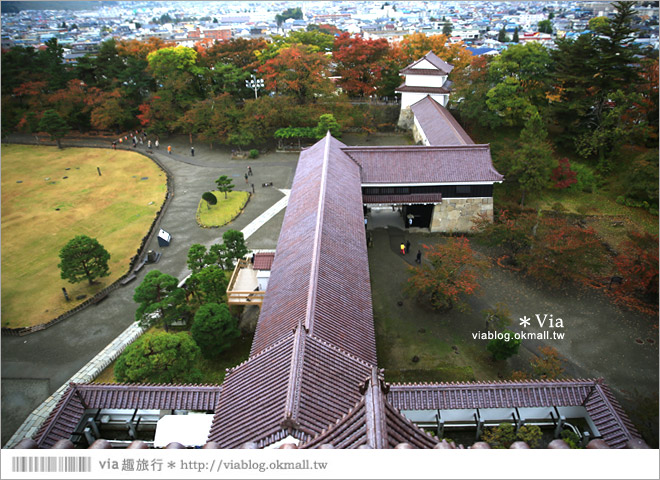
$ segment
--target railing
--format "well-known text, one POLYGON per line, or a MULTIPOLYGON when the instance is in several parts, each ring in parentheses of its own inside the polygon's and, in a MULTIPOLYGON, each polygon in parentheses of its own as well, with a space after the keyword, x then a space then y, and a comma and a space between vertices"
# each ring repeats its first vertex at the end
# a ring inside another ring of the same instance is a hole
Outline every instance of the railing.
POLYGON ((234 291, 241 270, 244 269, 252 268, 252 266, 246 259, 239 259, 239 260, 230 279, 227 289, 227 303, 230 305, 248 305, 252 304, 260 307, 266 292, 257 290, 249 291, 234 291))

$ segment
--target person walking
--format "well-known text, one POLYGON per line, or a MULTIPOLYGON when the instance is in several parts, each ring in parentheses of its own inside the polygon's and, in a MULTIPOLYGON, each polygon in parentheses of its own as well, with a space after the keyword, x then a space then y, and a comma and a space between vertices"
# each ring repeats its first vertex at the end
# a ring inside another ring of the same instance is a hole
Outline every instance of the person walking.
POLYGON ((405 244, 405 253, 407 254, 409 252, 410 246, 411 245, 409 240, 407 240, 405 244))
POLYGON ((400 246, 402 256, 403 254, 404 256, 406 252, 405 249, 405 244, 402 242, 400 246))
POLYGON ((253 174, 252 170, 250 166, 247 167, 248 175, 250 176, 254 175, 253 174))
POLYGON ((170 156, 172 152, 172 148, 171 145, 168 145, 167 150, 168 150, 168 154, 170 154, 170 156))
POLYGON ((159 142, 157 138, 155 141, 155 146, 158 150, 159 146, 159 142))
POLYGON ((418 250, 416 257, 416 258, 415 262, 421 265, 421 257, 422 255, 421 250, 418 250))
POLYGON ((148 148, 151 149, 151 140, 148 140, 147 145, 148 148))
POLYGON ((248 181, 248 175, 246 172, 244 176, 246 184, 250 183, 248 181))
POLYGON ((113 140, 112 145, 113 150, 116 150, 117 143, 118 142, 114 141, 113 140))
POLYGON ((139 140, 140 145, 143 145, 144 144, 143 139, 143 137, 140 137, 139 140))
POLYGON ((191 156, 194 157, 195 155, 195 153, 194 146, 191 146, 191 156))

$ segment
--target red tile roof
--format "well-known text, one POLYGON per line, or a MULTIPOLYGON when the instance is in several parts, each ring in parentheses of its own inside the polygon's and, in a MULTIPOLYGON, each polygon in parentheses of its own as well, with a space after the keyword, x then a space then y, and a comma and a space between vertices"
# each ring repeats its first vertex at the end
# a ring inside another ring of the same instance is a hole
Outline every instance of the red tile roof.
POLYGON ((442 193, 424 193, 422 194, 412 194, 390 195, 377 195, 363 194, 363 202, 367 204, 406 204, 417 203, 415 204, 424 203, 440 203, 442 200, 442 193))
POLYGON ((417 69, 414 69, 413 67, 425 60, 426 60, 439 70, 443 75, 448 75, 452 71, 454 67, 438 57, 433 51, 429 51, 428 53, 418 60, 413 62, 400 71, 401 74, 417 73, 417 69), (408 71, 412 69, 412 72, 408 71))
POLYGON ((478 145, 429 146, 364 147, 346 147, 342 149, 362 167, 362 184, 427 184, 450 183, 501 182, 504 177, 496 171, 492 164, 489 145, 478 145))
POLYGON ((263 252, 257 253, 255 255, 253 267, 256 270, 271 270, 273 261, 274 259, 275 253, 271 252, 263 252))
POLYGON ((49 448, 61 439, 68 439, 75 430, 86 409, 112 408, 117 409, 180 409, 200 411, 207 411, 215 409, 222 387, 215 385, 163 385, 141 384, 76 384, 72 383, 35 436, 35 440, 42 448, 49 448))
POLYGON ((395 89, 395 92, 412 92, 432 94, 449 94, 450 90, 444 87, 433 87, 415 86, 411 86, 404 83, 400 86, 395 89))
POLYGON ((385 397, 388 388, 379 374, 374 366, 369 377, 362 386, 363 396, 357 404, 333 425, 309 442, 300 448, 317 448, 323 445, 331 445, 336 448, 358 448, 362 446, 368 446, 372 448, 393 448, 402 443, 406 443, 416 448, 433 448, 437 441, 407 419, 388 403, 385 397))
POLYGON ((251 353, 256 354, 286 335, 301 322, 315 336, 372 364, 376 364, 376 351, 368 263, 362 206, 360 167, 340 149, 346 146, 329 135, 301 154, 283 224, 268 286, 268 294, 264 300, 252 347, 251 353), (351 278, 350 289, 345 281, 351 278))
POLYGON ((225 380, 208 441, 215 441, 223 448, 236 448, 247 441, 254 441, 259 446, 267 446, 289 435, 304 441, 311 439, 349 410, 360 398, 358 384, 368 376, 372 366, 327 343, 299 328, 296 332, 230 371, 225 380))
POLYGON ((395 384, 391 386, 388 398, 393 406, 401 410, 417 410, 528 407, 569 406, 584 406, 605 441, 611 448, 623 448, 629 440, 639 439, 639 435, 607 386, 600 380, 549 380, 543 381, 459 383, 424 384, 395 384))
POLYGON ((431 145, 454 145, 475 144, 447 109, 434 100, 428 95, 421 100, 410 106, 414 115, 431 145))

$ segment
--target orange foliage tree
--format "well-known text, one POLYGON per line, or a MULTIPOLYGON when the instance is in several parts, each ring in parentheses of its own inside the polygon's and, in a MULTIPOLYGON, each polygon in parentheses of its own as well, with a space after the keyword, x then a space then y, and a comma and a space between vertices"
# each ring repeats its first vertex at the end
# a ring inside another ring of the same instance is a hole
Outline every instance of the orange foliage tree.
POLYGON ((659 257, 658 236, 644 233, 631 232, 629 240, 624 241, 620 246, 620 252, 614 260, 617 270, 623 279, 620 286, 614 290, 615 296, 621 299, 628 297, 637 297, 643 300, 654 303, 657 311, 658 295, 658 267, 659 257))
POLYGON ((480 290, 479 277, 485 273, 487 266, 487 262, 476 257, 467 237, 449 237, 446 243, 431 246, 423 245, 426 261, 419 267, 410 267, 411 276, 408 280, 407 290, 409 293, 428 300, 433 308, 440 310, 448 310, 455 306, 462 312, 470 308, 461 296, 475 294, 480 290))
POLYGON ((404 38, 399 44, 399 55, 405 66, 421 58, 431 51, 448 63, 454 66, 455 70, 461 70, 469 65, 472 57, 471 53, 467 50, 462 42, 452 43, 448 43, 448 37, 444 34, 427 36, 425 33, 414 33, 404 37, 404 38))
POLYGON ((333 50, 333 60, 337 63, 336 74, 341 77, 337 82, 349 96, 369 96, 374 94, 381 80, 383 67, 382 62, 389 52, 389 45, 386 39, 367 40, 360 35, 352 36, 346 32, 335 38, 333 50))

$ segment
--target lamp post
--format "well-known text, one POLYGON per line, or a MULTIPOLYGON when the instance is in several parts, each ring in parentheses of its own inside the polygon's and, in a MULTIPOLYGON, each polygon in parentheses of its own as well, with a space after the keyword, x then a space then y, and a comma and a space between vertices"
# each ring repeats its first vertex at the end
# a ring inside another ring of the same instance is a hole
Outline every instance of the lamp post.
POLYGON ((254 74, 251 74, 251 80, 246 80, 246 87, 249 88, 253 89, 255 94, 255 99, 258 98, 258 89, 264 87, 264 83, 263 79, 257 79, 254 74))

